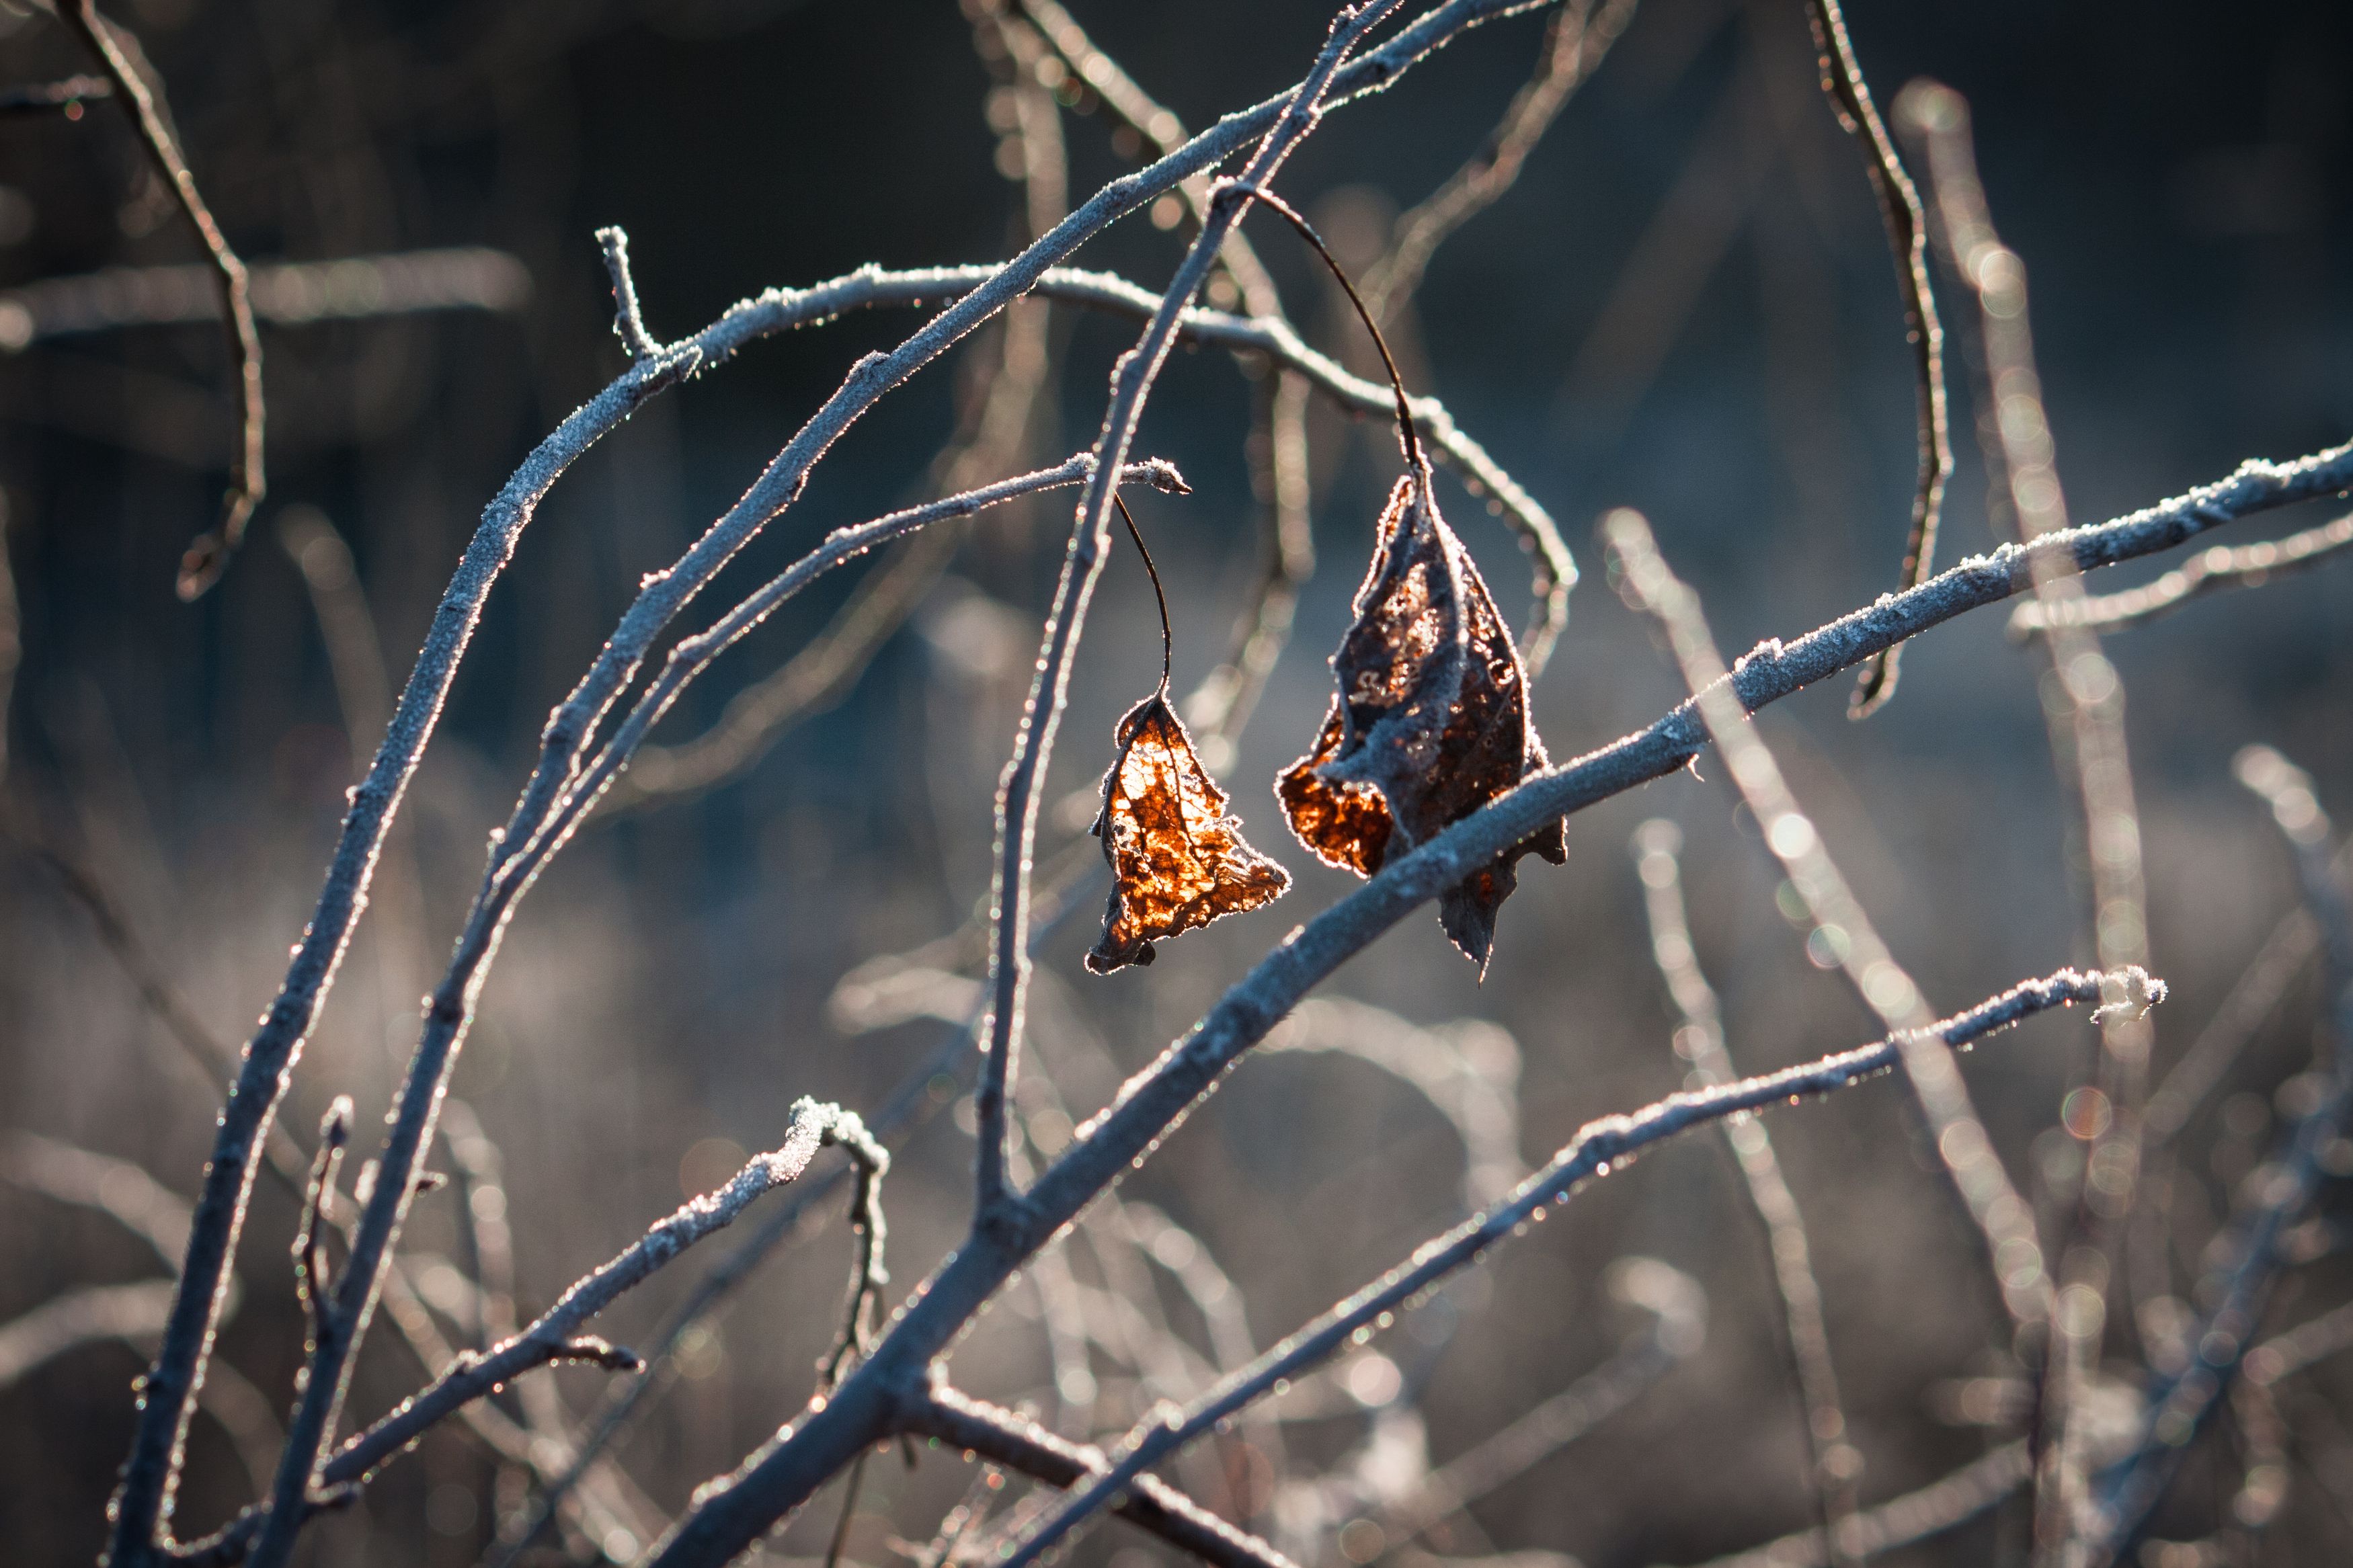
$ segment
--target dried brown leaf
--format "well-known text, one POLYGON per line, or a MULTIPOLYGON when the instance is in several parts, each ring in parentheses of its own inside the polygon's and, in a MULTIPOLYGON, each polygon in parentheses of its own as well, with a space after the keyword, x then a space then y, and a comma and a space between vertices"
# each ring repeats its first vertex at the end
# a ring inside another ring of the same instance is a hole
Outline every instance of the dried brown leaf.
POLYGON ((1291 877, 1282 866, 1253 850, 1241 837, 1238 821, 1225 814, 1229 798, 1211 778, 1167 698, 1166 685, 1124 716, 1114 733, 1118 752, 1103 783, 1103 804, 1094 827, 1114 877, 1102 936, 1085 959, 1088 968, 1098 974, 1155 960, 1153 942, 1267 904, 1288 889, 1291 877))
MULTIPOLYGON (((1514 645, 1472 558, 1440 514, 1425 470, 1399 480, 1381 518, 1375 558, 1354 603, 1357 616, 1331 661, 1340 689, 1312 750, 1278 777, 1276 791, 1293 830, 1321 860, 1366 877, 1549 764, 1527 712, 1525 675, 1514 645)), ((1483 970, 1491 950, 1496 912, 1515 886, 1515 862, 1532 851, 1556 864, 1565 859, 1565 824, 1556 821, 1440 895, 1439 914, 1449 937, 1483 970)))

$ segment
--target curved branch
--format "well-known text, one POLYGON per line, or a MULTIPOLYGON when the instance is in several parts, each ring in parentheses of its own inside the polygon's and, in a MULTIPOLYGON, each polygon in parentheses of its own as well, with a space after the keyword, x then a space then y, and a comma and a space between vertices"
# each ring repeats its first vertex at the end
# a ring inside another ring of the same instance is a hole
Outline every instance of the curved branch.
MULTIPOLYGON (((361 1485, 440 1421, 525 1373, 562 1362, 586 1362, 617 1371, 642 1371, 638 1356, 578 1331, 587 1321, 699 1241, 733 1223, 758 1196, 797 1179, 822 1148, 840 1142, 862 1171, 875 1158, 887 1164, 854 1113, 805 1097, 794 1105, 784 1140, 776 1150, 755 1156, 726 1184, 689 1203, 648 1230, 638 1241, 574 1285, 530 1327, 483 1352, 464 1352, 431 1384, 343 1445, 319 1470, 317 1479, 330 1489, 361 1485)), ((224 1567, 258 1554, 270 1510, 256 1505, 212 1537, 174 1554, 181 1561, 224 1567)), ((333 1490, 306 1499, 304 1517, 328 1504, 333 1490)))
MULTIPOLYGON (((781 1516, 887 1429, 897 1403, 925 1385, 926 1368, 1018 1268, 1187 1116, 1223 1075, 1314 986, 1412 910, 1547 822, 1679 770, 1706 748, 1706 731, 1689 700, 1640 732, 1536 775, 1404 856, 1284 940, 1151 1065, 1135 1075, 1022 1197, 1008 1224, 976 1231, 916 1291, 871 1359, 824 1405, 747 1458, 723 1495, 742 1531, 781 1516)), ((1906 594, 1891 595, 1789 644, 1766 643, 1739 662, 1729 679, 1734 694, 1752 712, 1958 615, 2032 590, 2035 552, 2067 551, 2083 571, 2170 548, 2233 519, 2353 486, 2353 443, 2287 464, 2252 460, 2229 478, 2122 519, 2072 530, 1965 562, 1906 594)), ((712 1561, 719 1546, 709 1542, 672 1563, 712 1561)))
POLYGON ((1594 72, 1631 20, 1638 0, 1604 0, 1597 9, 1593 0, 1571 0, 1557 14, 1546 37, 1543 57, 1533 78, 1515 94, 1480 153, 1465 163, 1438 190, 1395 220, 1388 248, 1366 275, 1363 290, 1376 319, 1386 321, 1412 297, 1436 248, 1465 223, 1501 198, 1515 184, 1527 159, 1572 96, 1594 72))
MULTIPOLYGON (((1894 254, 1916 376, 1919 458, 1918 479, 1899 585, 1908 590, 1926 580, 1932 567, 1943 490, 1952 467, 1943 364, 1943 340, 1928 265, 1926 226, 1921 200, 1887 132, 1852 47, 1839 0, 1806 0, 1818 50, 1823 91, 1831 100, 1842 129, 1863 143, 1872 183, 1894 254)), ((1892 697, 1897 679, 1897 650, 1891 647, 1867 664, 1850 707, 1853 716, 1863 716, 1892 697)))
MULTIPOLYGON (((1769 1135, 1759 1119, 1727 1123, 1725 1137, 1763 1234, 1781 1307, 1782 1326, 1811 1463, 1811 1487, 1832 1564, 1848 1568, 1862 1560, 1852 1533, 1857 1507, 1854 1481, 1862 1457, 1851 1444, 1807 1228, 1769 1135)), ((1704 1086, 1730 1081, 1736 1074, 1725 1038, 1719 1002, 1699 963, 1687 917, 1680 865, 1681 834, 1672 822, 1653 818, 1637 830, 1633 847, 1645 898, 1654 959, 1684 1025, 1675 1035, 1675 1053, 1691 1064, 1691 1079, 1704 1086)))
MULTIPOLYGON (((1000 1549, 993 1561, 1001 1568, 1025 1568, 1151 1467, 1263 1395, 1345 1348, 1358 1330, 1398 1310, 1594 1179, 1625 1165, 1648 1147, 1683 1131, 1799 1098, 1825 1094, 1891 1070, 1903 1062, 1908 1041, 1893 1036, 1876 1044, 1725 1086, 1678 1093, 1642 1110, 1590 1122, 1505 1201, 1416 1249, 1411 1257, 1183 1409, 1163 1408, 1133 1430, 1115 1451, 1109 1468, 1000 1549)), ((1946 1047, 1958 1048, 2042 1011, 2079 1003, 2096 1003, 2126 982, 2123 977, 2063 970, 2045 979, 2025 983, 1930 1029, 1946 1047)))
POLYGON ((248 521, 267 491, 262 354, 250 299, 248 271, 212 216, 153 90, 125 53, 113 25, 100 14, 95 0, 80 0, 58 12, 104 67, 116 92, 131 109, 153 168, 172 191, 211 259, 237 395, 240 440, 220 523, 191 543, 180 564, 177 589, 182 600, 196 599, 216 581, 241 542, 248 521))

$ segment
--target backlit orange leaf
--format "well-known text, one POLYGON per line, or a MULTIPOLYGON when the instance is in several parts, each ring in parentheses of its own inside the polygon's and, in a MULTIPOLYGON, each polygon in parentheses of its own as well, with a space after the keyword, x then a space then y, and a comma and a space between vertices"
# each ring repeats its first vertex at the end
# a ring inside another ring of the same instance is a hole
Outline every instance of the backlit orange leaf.
POLYGON ((1229 798, 1211 778, 1167 698, 1166 685, 1124 716, 1114 733, 1118 752, 1103 780, 1102 809, 1094 826, 1115 879, 1101 938, 1085 958, 1089 970, 1103 974, 1129 964, 1154 962, 1154 942, 1267 904, 1287 890, 1291 877, 1282 866, 1253 850, 1240 837, 1239 823, 1225 813, 1229 798))
MULTIPOLYGON (((1293 832, 1321 860, 1366 876, 1504 793, 1549 762, 1526 711, 1525 674, 1507 628, 1467 551, 1440 515, 1425 468, 1399 480, 1381 518, 1375 558, 1354 603, 1357 616, 1331 661, 1340 689, 1311 751, 1279 776, 1275 790, 1293 832)), ((1515 861, 1532 851, 1556 864, 1565 859, 1565 825, 1556 820, 1441 895, 1439 913, 1447 935, 1483 970, 1489 956, 1497 910, 1515 887, 1515 861)))

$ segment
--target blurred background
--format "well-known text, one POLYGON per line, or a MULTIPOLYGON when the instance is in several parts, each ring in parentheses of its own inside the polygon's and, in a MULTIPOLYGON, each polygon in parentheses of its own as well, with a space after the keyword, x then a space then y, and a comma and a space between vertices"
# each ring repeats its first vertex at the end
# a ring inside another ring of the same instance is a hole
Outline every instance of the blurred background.
MULTIPOLYGON (((171 316, 164 284, 59 292, 58 280, 201 260, 121 104, 0 119, 0 465, 14 616, 1 621, 7 837, 0 845, 0 1526, 24 1563, 90 1561, 165 1274, 173 1197, 195 1190, 227 1068, 314 899, 346 789, 484 505, 533 443, 626 366, 593 231, 626 226, 652 330, 682 336, 734 300, 867 263, 935 266, 1008 256, 1145 145, 1025 23, 948 0, 118 1, 232 244, 256 266, 406 257, 345 276, 332 308, 265 321, 269 496, 213 592, 185 605, 173 591, 181 550, 214 520, 236 435, 217 325, 171 316)), ((986 902, 992 797, 1063 544, 1066 500, 1009 507, 823 581, 738 647, 655 734, 676 747, 746 690, 790 716, 683 787, 623 793, 548 873, 506 938, 435 1162, 458 1178, 419 1205, 405 1238, 403 1323, 381 1322, 360 1363, 354 1413, 370 1419, 418 1384, 438 1346, 525 1319, 690 1194, 774 1145, 794 1099, 897 1107, 887 1205, 902 1287, 952 1247, 969 1192, 969 920, 986 902)), ((1644 0, 1531 156, 1516 187, 1471 219, 1391 319, 1409 378, 1557 517, 1588 575, 1534 697, 1556 760, 1647 723, 1680 697, 1673 665, 1602 581, 1592 521, 1639 506, 1730 650, 1799 633, 1894 585, 1916 458, 1895 272, 1857 149, 1820 93, 1798 0, 1644 0)), ((1873 1021, 1776 906, 1779 874, 1714 762, 1573 818, 1562 868, 1525 862, 1485 982, 1418 915, 1350 965, 1281 1037, 1245 1064, 1063 1254, 1026 1273, 956 1353, 958 1382, 1071 1436, 1115 1436, 1152 1400, 1271 1342, 1540 1162, 1585 1121, 1678 1088, 1630 836, 1651 817, 1678 823, 1698 958, 1743 1070, 1762 1070, 1864 1041, 1873 1021)), ((2090 522, 2353 427, 2353 12, 2325 5, 1854 5, 1848 19, 1883 106, 1918 75, 1963 91, 2002 237, 2024 256, 2044 383, 2073 516, 2090 522)), ((1331 1374, 1174 1477, 1313 1563, 1546 1553, 1525 1568, 1695 1563, 1803 1530, 1814 1520, 1802 1411, 1792 1392, 1765 1247, 1722 1139, 1694 1135, 1598 1185, 1331 1374), (1432 1505, 1430 1476, 1514 1420, 1554 1412, 1459 1508, 1432 1505)), ((2203 600, 2108 644, 2126 689, 2148 868, 2159 1071, 2206 1032, 2225 1065, 2171 1145, 2167 1208, 2127 1306, 2112 1315, 2113 1387, 2126 1396, 2188 1297, 2235 1187, 2290 1115, 2316 1046, 2317 978, 2266 940, 2296 907, 2293 869, 2261 805, 2232 784, 2241 746, 2277 745, 2316 778, 2322 803, 2353 817, 2353 624, 2347 566, 2203 600)), ((859 356, 917 324, 905 310, 857 314, 754 345, 661 398, 582 459, 543 505, 492 596, 394 838, 367 921, 297 1074, 282 1121, 307 1142, 330 1097, 349 1092, 374 1127, 539 725, 594 653, 642 574, 663 567, 730 503, 859 356)), ((1859 725, 1841 680, 1760 721, 1795 789, 1940 1015, 2031 976, 2086 961, 2080 832, 2052 769, 2031 650, 1994 613, 1939 628, 1910 648, 1900 696, 1859 725)), ((1041 862, 1079 868, 1039 961, 1028 1142, 1045 1157, 1272 942, 1350 887, 1283 831, 1268 786, 1308 746, 1395 444, 1318 403, 1307 496, 1318 568, 1291 639, 1231 744, 1210 748, 1252 843, 1297 878, 1271 909, 1163 945, 1159 963, 1104 979, 1085 973, 1101 893, 1092 786, 1159 652, 1149 589, 1131 556, 1111 562, 1057 756, 1041 862)), ((1806 1216, 1866 1504, 1927 1486, 2011 1441, 2005 1323, 1898 1084, 1884 1082, 1767 1120, 1806 1216)), ((648 1351, 670 1342, 650 1385, 524 1561, 623 1559, 806 1399, 849 1257, 838 1198, 679 1334, 678 1313, 738 1234, 717 1238, 623 1302, 600 1331, 648 1351)), ((860 424, 808 489, 682 621, 692 631, 828 529, 942 492, 954 447, 987 436, 962 485, 1057 460, 1092 441, 1125 320, 1056 307, 1016 315, 919 376, 860 424)), ((1228 658, 1260 571, 1270 498, 1254 437, 1272 383, 1219 351, 1182 353, 1160 383, 1141 449, 1176 462, 1191 496, 1137 499, 1174 616, 1176 688, 1189 691, 1228 658)), ((311 1532, 316 1563, 461 1564, 491 1558, 607 1408, 615 1379, 565 1370, 498 1401, 489 1437, 454 1424, 311 1532)), ((1282 186, 1354 268, 1474 153, 1547 47, 1543 16, 1474 32, 1398 85, 1333 117, 1282 186)), ((2353 1356, 2322 1362, 2279 1389, 2275 1429, 2225 1417, 2200 1443, 2156 1533, 2190 1554, 2166 1563, 2340 1561, 2353 1540, 2353 1356), (2270 1512, 2245 1508, 2251 1445, 2279 1449, 2270 1512)), ((177 1528, 193 1535, 252 1497, 300 1361, 291 1203, 259 1186, 177 1528)), ((1187 128, 1297 78, 1328 21, 1324 0, 1071 1, 1070 18, 1187 128)), ((2063 1214, 2083 1164, 2059 1102, 2096 1040, 2060 1014, 1978 1051, 1966 1064, 2013 1176, 2063 1214)), ((865 1568, 919 1554, 980 1472, 956 1454, 873 1463, 846 1538, 865 1568)), ((1362 369, 1375 363, 1314 258, 1277 223, 1248 231, 1313 342, 1362 369)), ((1174 203, 1122 223, 1074 258, 1158 289, 1191 225, 1174 203)), ((1957 446, 1943 560, 1990 547, 1968 374, 1954 355, 1957 446)), ((93 68, 45 5, 0 0, 5 84, 93 68)), ((1440 493, 1514 620, 1528 602, 1513 534, 1448 478, 1440 493)), ((2020 1503, 1884 1556, 1890 1563, 2023 1560, 2020 1503)), ((2334 1239, 2283 1278, 2274 1326, 2342 1302, 2353 1279, 2334 1239)), ((776 1558, 821 1557, 840 1505, 832 1493, 767 1544, 776 1558)), ((1166 1556, 1107 1525, 1081 1550, 1130 1568, 1166 1556)))

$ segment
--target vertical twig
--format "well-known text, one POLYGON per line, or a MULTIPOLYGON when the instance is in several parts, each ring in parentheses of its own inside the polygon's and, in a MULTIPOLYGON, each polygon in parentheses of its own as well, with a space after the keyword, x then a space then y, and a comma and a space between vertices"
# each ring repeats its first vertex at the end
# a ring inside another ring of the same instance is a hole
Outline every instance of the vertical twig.
MULTIPOLYGON (((1310 464, 1306 421, 1309 388, 1303 375, 1277 367, 1271 390, 1261 387, 1261 431, 1252 439, 1253 482, 1261 493, 1263 568, 1250 604, 1236 621, 1228 656, 1183 701, 1182 711, 1202 743, 1205 763, 1214 772, 1225 764, 1231 744, 1246 724, 1289 637, 1298 594, 1314 571, 1310 464)), ((1180 118, 1155 100, 1053 0, 1018 0, 1039 34, 1139 139, 1166 154, 1184 143, 1187 134, 1180 118)), ((1245 236, 1238 228, 1226 235, 1218 261, 1245 312, 1261 321, 1282 320, 1284 312, 1279 291, 1245 236)), ((1197 225, 1207 219, 1210 186, 1206 175, 1183 181, 1176 188, 1197 225)))
MULTIPOLYGON (((1702 719, 1775 855, 1805 902, 1811 921, 1863 999, 1891 1031, 1944 1167, 1984 1238, 1988 1257, 2015 1331, 2026 1335, 2048 1321, 2051 1288, 2030 1209, 2015 1192, 1977 1116, 1948 1047, 1931 1031, 1934 1016, 1916 985, 1887 950, 1785 783, 1771 754, 1756 733, 1704 620, 1694 593, 1671 574, 1640 514, 1620 508, 1603 520, 1604 540, 1624 567, 1623 584, 1630 601, 1662 622, 1702 719)), ((2110 977, 2120 994, 2110 1000, 2142 1006, 2145 997, 2124 994, 2124 978, 2110 977)))
MULTIPOLYGON (((1832 103, 1842 129, 1864 143, 1871 179, 1894 249, 1917 380, 1919 472, 1899 586, 1906 590, 1926 580, 1933 569, 1936 538, 1944 489, 1951 467, 1941 331, 1928 266, 1926 224, 1920 198, 1880 118, 1855 54, 1838 0, 1806 0, 1819 56, 1822 89, 1832 103)), ((1866 666, 1850 706, 1852 716, 1864 716, 1894 695, 1899 650, 1891 648, 1866 666)))
MULTIPOLYGON (((2024 265, 1995 234, 1975 163, 1967 101, 1949 88, 1923 79, 1907 85, 1896 100, 1897 123, 1923 147, 1937 219, 1933 227, 1948 268, 1978 300, 1978 426, 1989 468, 1989 495, 2006 500, 2019 538, 2027 542, 2066 528, 2067 516, 2033 349, 2024 265)), ((2074 1405, 2102 1341, 2122 1223, 2131 1212, 2140 1157, 2140 1127, 2154 1032, 2147 1017, 2115 1013, 2105 1018, 2094 1089, 2108 1110, 2090 1153, 2079 1215, 2059 1264, 2058 1314, 2043 1374, 2036 1492, 2037 1552, 2051 1561, 2080 1563, 2078 1517, 2084 1505, 2087 1436, 2074 1405)), ((2063 615, 2084 594, 2073 562, 2053 555, 2036 558, 2035 603, 2046 611, 2042 647, 2048 661, 2045 710, 2054 758, 2079 799, 2091 878, 2092 940, 2101 965, 2113 971, 2148 963, 2141 836, 2126 737, 2122 682, 2091 627, 2063 615)))
POLYGON ((2233 766, 2240 782, 2264 799, 2295 857, 2305 897, 2322 931, 2327 976, 2323 1003, 2328 1055, 2317 1102, 2295 1121, 2263 1172, 2248 1184, 2255 1201, 2239 1220, 2200 1295, 2211 1305, 2189 1335, 2189 1366, 2150 1386, 2138 1447, 2105 1478, 2086 1557, 2096 1563, 2113 1563, 2134 1544, 2192 1442, 2239 1374, 2283 1260, 2282 1234, 2308 1206, 2322 1176, 2324 1151, 2353 1123, 2353 900, 2335 869, 2331 828, 2307 775, 2269 747, 2242 750, 2233 766))
POLYGON ((1221 244, 1255 191, 1267 184, 1320 117, 1323 96, 1348 51, 1401 0, 1370 0, 1339 14, 1321 55, 1250 159, 1240 179, 1213 196, 1204 226, 1137 345, 1122 357, 1113 377, 1113 393, 1095 450, 1096 465, 1082 495, 1071 546, 1047 622, 1038 668, 1015 751, 998 791, 995 932, 991 955, 991 1021, 987 1052, 975 1098, 978 1138, 976 1214, 983 1227, 998 1226, 1012 1216, 1003 1212, 1015 1199, 1006 1181, 1007 1105, 1029 966, 1026 931, 1040 785, 1067 692, 1071 658, 1104 556, 1111 500, 1151 386, 1176 338, 1182 311, 1206 279, 1221 244))
POLYGON ((615 332, 621 339, 633 362, 649 361, 660 355, 663 346, 649 332, 644 321, 630 268, 628 234, 618 226, 609 226, 595 231, 611 285, 616 309, 615 332))
POLYGON ((248 268, 226 240, 205 201, 150 86, 124 53, 112 25, 100 14, 95 0, 73 0, 59 12, 104 66, 117 94, 125 100, 134 116, 152 163, 175 197, 206 250, 215 272, 237 395, 239 445, 220 522, 191 543, 181 562, 176 586, 182 600, 195 600, 216 582, 241 542, 252 513, 267 491, 261 347, 250 301, 248 268))
MULTIPOLYGON (((1753 1117, 1726 1121, 1725 1132, 1765 1237, 1782 1307, 1783 1327, 1801 1406, 1800 1415, 1812 1460, 1812 1489, 1822 1528, 1823 1557, 1835 1568, 1849 1568, 1863 1560, 1856 1522, 1856 1481, 1862 1458, 1849 1439, 1805 1223, 1763 1123, 1753 1117)), ((1654 958, 1683 1022, 1675 1037, 1675 1052, 1692 1066, 1690 1088, 1712 1088, 1737 1078, 1726 1043, 1716 995, 1699 965, 1686 914, 1679 866, 1681 834, 1672 822, 1653 818, 1637 829, 1633 849, 1644 889, 1654 958)))

